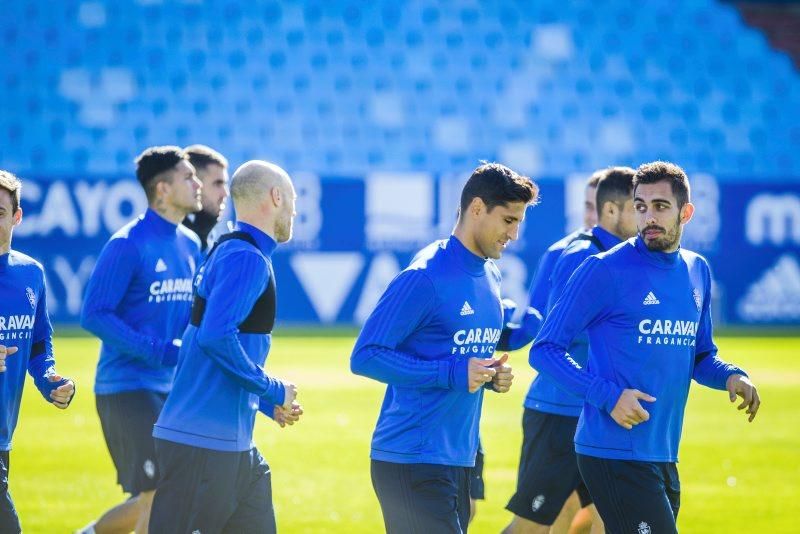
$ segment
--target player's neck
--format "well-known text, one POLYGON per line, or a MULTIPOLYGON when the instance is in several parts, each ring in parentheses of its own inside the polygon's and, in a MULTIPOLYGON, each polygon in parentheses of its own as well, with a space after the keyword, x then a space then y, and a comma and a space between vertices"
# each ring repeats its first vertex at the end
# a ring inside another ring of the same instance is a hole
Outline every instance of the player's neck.
POLYGON ((10 239, 9 241, 4 243, 0 244, 0 256, 6 254, 10 252, 10 239))
POLYGON ((243 214, 237 217, 237 222, 245 223, 258 229, 268 235, 272 240, 277 242, 275 235, 276 234, 274 221, 265 221, 255 217, 252 217, 246 214, 243 214))
POLYGON ((621 234, 611 225, 600 222, 596 225, 598 227, 622 241, 623 241, 629 238, 621 234))
POLYGON ((459 222, 454 229, 453 234, 465 248, 478 257, 485 257, 478 247, 472 234, 465 229, 463 224, 459 222))
POLYGON ((157 199, 154 203, 150 205, 150 208, 160 216, 166 220, 176 225, 180 224, 183 221, 187 214, 184 210, 181 210, 159 199, 157 199))

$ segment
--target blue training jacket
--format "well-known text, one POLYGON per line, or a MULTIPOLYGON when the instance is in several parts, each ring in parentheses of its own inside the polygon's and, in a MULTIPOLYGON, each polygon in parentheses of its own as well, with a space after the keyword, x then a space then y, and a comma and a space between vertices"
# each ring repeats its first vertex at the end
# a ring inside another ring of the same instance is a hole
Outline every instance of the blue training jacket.
POLYGON ((113 235, 100 254, 86 289, 80 324, 102 340, 95 382, 95 394, 108 394, 136 390, 149 390, 164 393, 170 392, 178 353, 173 341, 181 338, 189 319, 192 295, 192 278, 201 258, 199 238, 184 226, 171 223, 149 208, 145 214, 129 223, 113 235))
POLYGON ((189 325, 184 334, 173 390, 167 399, 153 432, 154 437, 191 446, 221 451, 246 451, 254 446, 252 438, 256 412, 260 409, 271 416, 274 406, 283 404, 285 390, 282 382, 267 375, 263 368, 271 346, 271 334, 240 333, 238 327, 249 315, 255 302, 264 292, 273 273, 271 256, 277 244, 271 237, 251 225, 239 222, 236 229, 247 233, 255 239, 258 249, 243 240, 234 239, 223 242, 200 269, 195 281, 197 295, 206 299, 205 312, 199 326, 189 325))
POLYGON ((724 389, 729 376, 742 370, 719 359, 713 339, 710 310, 711 275, 706 259, 683 248, 672 253, 651 252, 639 237, 624 242, 607 252, 587 258, 571 277, 547 318, 530 352, 530 364, 549 376, 568 391, 585 399, 575 438, 576 452, 602 458, 660 462, 677 462, 684 411, 691 379, 714 389, 724 389), (627 431, 609 416, 625 388, 637 389, 656 397, 656 402, 639 401, 650 414, 650 419, 627 431), (588 333, 591 350, 586 367, 579 365, 566 354, 572 340, 584 330, 588 333))
POLYGON ((0 256, 0 345, 18 348, 17 352, 6 357, 6 371, 0 374, 0 412, 2 416, 0 423, 0 450, 7 451, 11 449, 12 435, 17 424, 26 371, 33 379, 35 384, 47 402, 52 402, 48 394, 60 383, 53 383, 48 380, 49 373, 54 373, 55 362, 52 343, 52 328, 47 310, 45 281, 42 265, 27 255, 12 250, 0 256))
POLYGON ((494 262, 477 256, 468 250, 454 235, 446 240, 435 242, 419 253, 413 262, 392 281, 363 327, 351 356, 351 371, 388 384, 372 440, 371 459, 396 463, 428 463, 453 466, 473 467, 478 447, 478 435, 483 389, 469 394, 467 380, 468 358, 492 358, 504 323, 500 299, 500 274, 494 262))
MULTIPOLYGON (((579 417, 583 404, 583 399, 567 392, 546 374, 540 373, 534 378, 524 403, 525 408, 559 415, 579 417)), ((548 310, 552 308, 572 274, 586 258, 602 251, 589 239, 580 239, 577 235, 564 250, 555 263, 550 279, 550 290, 548 296, 548 310)), ((568 350, 571 357, 581 366, 585 366, 589 353, 588 339, 585 333, 580 333, 572 342, 568 350)), ((602 245, 605 251, 622 242, 619 238, 599 226, 595 226, 585 234, 595 236, 602 245)))

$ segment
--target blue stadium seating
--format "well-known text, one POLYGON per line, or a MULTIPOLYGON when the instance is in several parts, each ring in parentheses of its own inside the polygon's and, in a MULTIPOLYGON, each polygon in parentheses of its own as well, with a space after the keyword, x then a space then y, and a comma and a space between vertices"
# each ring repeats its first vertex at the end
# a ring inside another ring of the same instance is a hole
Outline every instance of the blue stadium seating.
POLYGON ((433 1, 233 1, 121 0, 117 2, 20 0, 9 4, 0 22, 0 41, 5 62, 0 85, 0 167, 39 174, 130 173, 134 154, 155 143, 207 143, 227 154, 234 164, 253 157, 268 157, 290 168, 337 174, 390 170, 462 171, 482 158, 497 159, 527 144, 538 153, 539 166, 523 169, 540 175, 559 175, 611 164, 634 164, 659 157, 672 159, 692 171, 709 171, 724 177, 800 175, 800 79, 786 55, 771 48, 762 33, 744 25, 734 7, 709 0, 659 0, 633 5, 626 0, 608 0, 600 10, 593 2, 433 1))

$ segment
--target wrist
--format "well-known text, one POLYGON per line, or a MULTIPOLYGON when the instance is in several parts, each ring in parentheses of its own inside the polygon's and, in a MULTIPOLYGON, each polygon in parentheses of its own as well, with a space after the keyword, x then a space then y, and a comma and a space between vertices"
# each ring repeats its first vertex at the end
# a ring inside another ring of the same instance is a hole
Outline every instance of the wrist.
POLYGON ((738 380, 742 378, 748 378, 748 376, 745 372, 737 368, 730 371, 726 377, 725 382, 726 388, 730 386, 733 381, 738 380))

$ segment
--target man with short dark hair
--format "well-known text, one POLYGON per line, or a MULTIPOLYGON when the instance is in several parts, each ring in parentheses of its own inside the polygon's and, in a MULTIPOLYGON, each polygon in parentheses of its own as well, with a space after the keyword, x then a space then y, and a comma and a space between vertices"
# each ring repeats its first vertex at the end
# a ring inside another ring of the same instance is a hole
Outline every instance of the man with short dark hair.
POLYGON ((200 209, 200 183, 184 151, 174 145, 148 148, 136 160, 136 175, 146 193, 149 207, 145 213, 116 232, 102 250, 87 287, 81 317, 81 325, 102 340, 95 384, 96 403, 105 439, 117 472, 117 481, 132 498, 107 512, 95 523, 87 527, 83 532, 146 532, 152 498, 159 476, 152 436, 152 429, 172 385, 180 338, 189 320, 193 275, 201 257, 198 237, 180 224, 187 214, 200 209))
MULTIPOLYGON (((532 383, 524 404, 523 427, 523 440, 516 492, 505 507, 515 515, 505 532, 511 534, 529 534, 546 533, 550 531, 572 492, 577 491, 581 506, 595 512, 591 498, 580 477, 574 451, 573 438, 584 400, 563 391, 548 375, 538 374, 532 383)), ((572 273, 589 256, 610 249, 636 234, 635 214, 632 196, 634 169, 627 167, 613 167, 597 172, 596 203, 598 224, 578 235, 566 248, 556 262, 550 280, 548 309, 552 307, 572 273)), ((579 365, 585 365, 589 349, 585 336, 579 336, 569 347, 568 353, 579 365)), ((602 522, 596 515, 592 523, 592 532, 602 532, 602 522)), ((567 525, 571 517, 564 518, 567 525)))
POLYGON ((392 281, 362 329, 351 356, 351 371, 387 384, 386 393, 372 441, 371 468, 373 486, 381 506, 386 530, 390 533, 466 532, 468 528, 470 469, 475 463, 478 446, 478 430, 484 387, 506 393, 513 378, 506 354, 497 359, 495 349, 503 324, 499 271, 492 260, 500 258, 508 242, 517 239, 526 208, 537 200, 538 189, 532 181, 499 164, 483 164, 474 171, 462 191, 458 221, 450 238, 433 243, 418 253, 413 262, 392 281))
POLYGON ((236 230, 222 237, 211 251, 196 278, 192 318, 182 338, 181 356, 173 389, 153 430, 159 465, 162 471, 153 506, 149 529, 155 534, 190 533, 275 533, 276 522, 272 501, 271 470, 253 442, 254 421, 257 409, 272 417, 282 426, 296 422, 302 413, 294 384, 268 376, 264 368, 271 347, 276 308, 276 285, 271 256, 278 244, 291 239, 295 209, 296 193, 288 174, 276 165, 258 160, 247 162, 237 169, 231 181, 231 191, 238 218, 236 230))
POLYGON ((0 170, 0 409, 3 415, 0 419, 0 533, 21 533, 20 522, 8 489, 9 459, 12 437, 18 418, 26 371, 46 401, 61 409, 67 409, 74 395, 75 387, 71 379, 63 378, 56 373, 52 342, 52 328, 47 310, 44 273, 42 265, 30 257, 10 248, 14 228, 22 221, 22 210, 20 206, 21 182, 10 172, 0 170))
POLYGON ((217 237, 214 231, 225 208, 225 201, 228 196, 228 160, 218 152, 205 145, 196 144, 186 147, 184 150, 202 185, 202 209, 194 213, 189 213, 182 223, 197 234, 201 242, 201 250, 205 253, 217 237))
POLYGON ((530 352, 530 363, 584 403, 574 441, 580 473, 609 532, 675 532, 680 500, 680 487, 676 465, 684 412, 691 380, 718 390, 727 390, 731 402, 740 396, 752 422, 761 404, 757 392, 744 371, 719 359, 713 339, 710 310, 711 272, 705 258, 679 247, 683 226, 691 220, 695 208, 690 202, 688 178, 680 167, 670 163, 656 162, 640 166, 633 180, 638 236, 603 253, 587 258, 574 273, 551 310, 530 352), (567 352, 574 338, 586 330, 591 349, 586 367, 578 364, 567 352))

